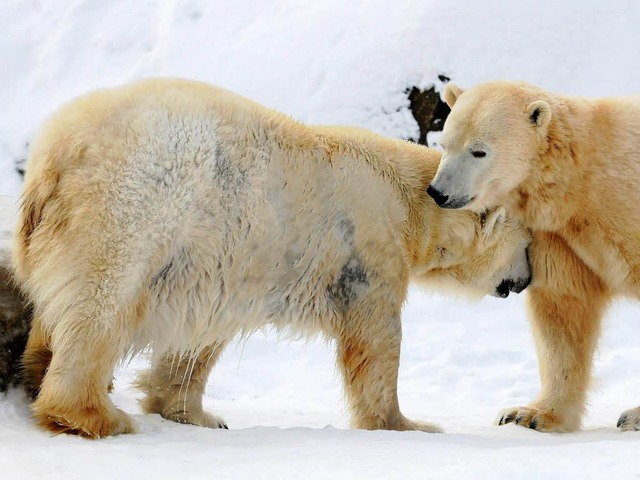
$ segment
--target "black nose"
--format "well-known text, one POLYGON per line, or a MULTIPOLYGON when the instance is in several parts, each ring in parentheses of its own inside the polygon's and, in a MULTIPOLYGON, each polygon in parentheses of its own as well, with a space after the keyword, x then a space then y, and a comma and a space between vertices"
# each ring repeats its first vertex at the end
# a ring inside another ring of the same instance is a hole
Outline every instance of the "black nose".
POLYGON ((510 295, 509 294, 512 289, 513 282, 511 280, 507 280, 505 279, 500 283, 496 289, 496 295, 502 298, 506 298, 510 295))
POLYGON ((429 185, 428 189, 427 187, 427 192, 434 200, 439 206, 443 206, 447 201, 449 197, 446 195, 444 195, 437 190, 431 185, 429 185))
POLYGON ((496 289, 496 294, 500 297, 505 298, 509 296, 509 292, 513 292, 519 294, 528 287, 532 279, 531 275, 527 278, 515 280, 511 279, 504 279, 496 289))

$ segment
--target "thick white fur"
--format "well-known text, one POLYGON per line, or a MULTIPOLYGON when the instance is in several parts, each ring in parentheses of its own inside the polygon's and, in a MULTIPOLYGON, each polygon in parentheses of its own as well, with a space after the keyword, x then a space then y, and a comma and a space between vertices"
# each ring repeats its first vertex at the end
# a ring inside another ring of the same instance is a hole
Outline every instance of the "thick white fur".
POLYGON ((115 363, 128 352, 152 347, 154 368, 138 382, 147 395, 143 408, 177 421, 217 427, 225 422, 202 411, 201 398, 207 375, 227 342, 239 333, 247 334, 269 323, 298 334, 322 333, 337 340, 339 363, 355 427, 436 431, 438 427, 409 421, 399 412, 396 387, 401 333, 400 313, 412 269, 420 279, 450 280, 481 293, 494 293, 501 282, 530 276, 525 251, 529 235, 499 209, 483 219, 469 212, 441 212, 424 193, 438 165, 438 152, 401 141, 385 139, 362 130, 336 127, 310 128, 227 91, 199 83, 179 80, 150 80, 114 89, 94 92, 64 107, 47 123, 31 149, 14 254, 16 275, 35 306, 34 323, 24 361, 29 384, 37 397, 33 406, 35 417, 43 428, 95 437, 132 431, 131 420, 111 404, 107 392, 115 363))
MULTIPOLYGON (((606 309, 615 297, 620 295, 640 299, 640 188, 640 96, 600 98, 581 98, 558 94, 521 82, 496 81, 478 85, 467 91, 448 85, 445 96, 452 110, 441 135, 446 149, 431 189, 439 193, 433 197, 447 198, 448 206, 478 211, 501 204, 533 232, 530 256, 534 280, 527 299, 530 320, 540 363, 541 391, 537 398, 526 405, 507 409, 500 417, 501 423, 514 423, 539 430, 562 432, 579 429, 585 412, 594 355, 606 309), (482 148, 487 156, 477 161, 469 152, 482 148)), ((616 425, 623 430, 640 430, 640 411, 639 407, 623 412, 616 425)))

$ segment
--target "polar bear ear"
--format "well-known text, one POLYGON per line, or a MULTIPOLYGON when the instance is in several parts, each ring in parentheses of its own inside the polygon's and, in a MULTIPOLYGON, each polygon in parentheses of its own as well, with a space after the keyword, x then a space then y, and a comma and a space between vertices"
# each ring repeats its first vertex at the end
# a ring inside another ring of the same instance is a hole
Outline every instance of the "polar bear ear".
POLYGON ((537 100, 530 104, 526 109, 526 113, 530 121, 535 125, 539 127, 547 127, 551 119, 551 109, 548 103, 542 100, 537 100))
POLYGON ((452 108, 456 102, 459 96, 463 93, 463 89, 450 82, 445 85, 444 94, 445 101, 450 108, 452 108))
POLYGON ((482 234, 485 240, 493 240, 501 233, 505 223, 506 215, 505 207, 500 206, 483 214, 482 229, 482 234))

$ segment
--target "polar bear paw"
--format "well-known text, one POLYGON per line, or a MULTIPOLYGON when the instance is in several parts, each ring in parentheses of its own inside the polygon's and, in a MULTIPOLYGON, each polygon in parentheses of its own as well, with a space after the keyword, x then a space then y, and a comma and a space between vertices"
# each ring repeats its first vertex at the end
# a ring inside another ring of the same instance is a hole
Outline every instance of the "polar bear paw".
POLYGON ((561 423, 557 416, 549 412, 536 408, 526 407, 507 408, 500 413, 497 420, 497 424, 501 426, 510 423, 541 432, 566 432, 576 430, 579 426, 568 425, 561 423))
POLYGON ((617 423, 617 427, 622 431, 636 431, 640 430, 640 407, 628 410, 622 413, 617 423))
POLYGON ((215 429, 228 429, 228 425, 222 418, 204 411, 195 412, 175 411, 168 412, 162 412, 161 416, 167 420, 173 421, 177 423, 195 425, 215 429))

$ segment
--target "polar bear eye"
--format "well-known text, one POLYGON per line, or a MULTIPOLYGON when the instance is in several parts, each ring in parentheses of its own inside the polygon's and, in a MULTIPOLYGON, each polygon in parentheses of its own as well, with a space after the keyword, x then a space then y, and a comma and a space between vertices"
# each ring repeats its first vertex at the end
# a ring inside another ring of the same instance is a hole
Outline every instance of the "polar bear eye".
POLYGON ((472 156, 476 158, 482 158, 486 156, 486 152, 482 151, 472 151, 472 156))

